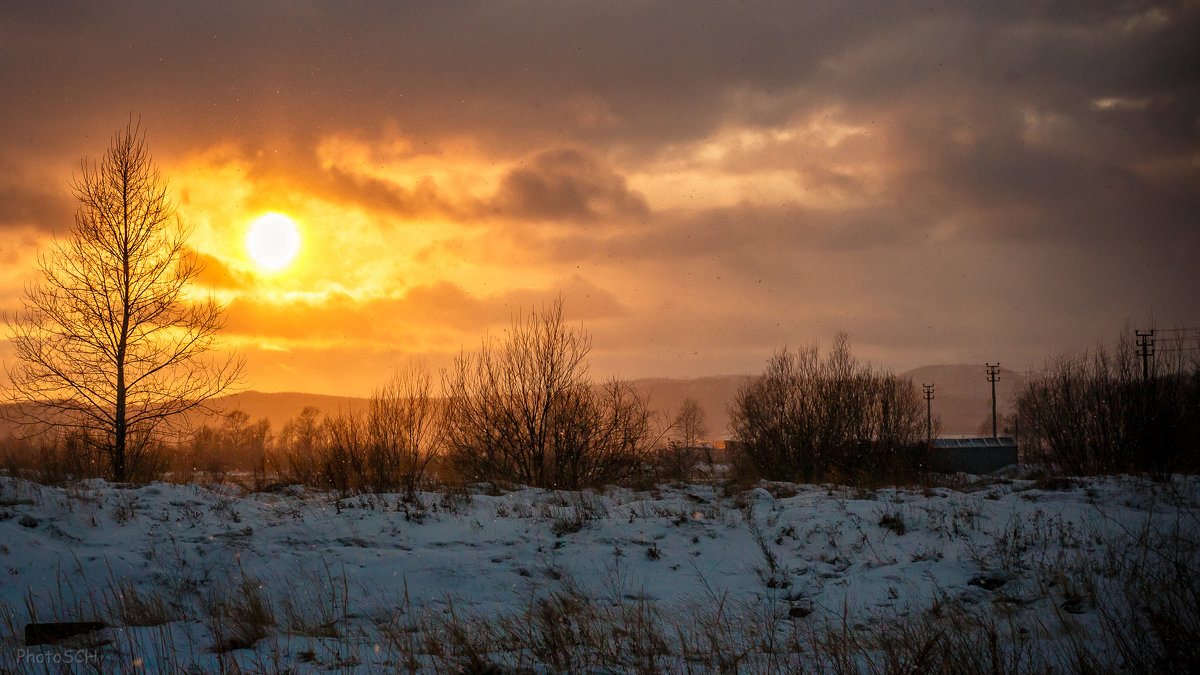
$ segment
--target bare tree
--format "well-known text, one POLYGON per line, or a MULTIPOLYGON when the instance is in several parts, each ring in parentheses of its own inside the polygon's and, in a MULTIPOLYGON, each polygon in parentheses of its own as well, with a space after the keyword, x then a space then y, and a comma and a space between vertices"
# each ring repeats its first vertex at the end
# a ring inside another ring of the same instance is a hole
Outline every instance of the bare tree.
POLYGON ((367 438, 369 445, 367 460, 371 483, 377 490, 400 485, 411 495, 419 486, 428 465, 439 454, 443 427, 441 416, 443 408, 432 394, 432 378, 426 367, 417 361, 398 371, 382 386, 375 391, 366 413, 367 438))
POLYGON ((659 459, 660 478, 675 480, 689 480, 702 456, 711 467, 713 461, 711 450, 707 448, 701 449, 699 445, 707 433, 707 425, 705 413, 698 401, 692 397, 686 397, 677 412, 671 419, 667 444, 660 452, 659 459))
POLYGON ((737 445, 730 458, 736 469, 744 474, 757 474, 773 478, 812 478, 821 462, 815 414, 817 394, 815 390, 820 370, 818 350, 815 346, 808 349, 793 351, 783 348, 772 355, 763 373, 742 385, 730 409, 731 425, 737 445))
POLYGON ((276 452, 280 454, 290 479, 303 484, 316 484, 321 474, 317 456, 319 450, 326 445, 325 428, 321 421, 321 410, 315 406, 305 406, 299 414, 286 422, 275 440, 276 452))
POLYGON ((102 162, 82 162, 82 174, 72 182, 79 205, 69 240, 56 242, 52 251, 39 260, 42 282, 26 289, 22 311, 8 321, 17 359, 7 370, 12 384, 6 398, 19 405, 19 420, 82 433, 107 460, 114 480, 124 480, 133 473, 158 434, 185 412, 206 407, 206 402, 232 388, 240 379, 242 360, 209 358, 223 323, 223 309, 213 301, 192 297, 189 287, 201 270, 195 257, 186 253, 187 228, 177 216, 167 194, 166 183, 150 159, 140 129, 132 124, 116 133, 102 162))
POLYGON ((364 487, 367 458, 367 432, 363 417, 351 409, 344 412, 324 419, 323 426, 325 444, 318 448, 317 460, 318 476, 326 481, 334 488, 344 493, 364 487))
POLYGON ((812 480, 816 479, 857 480, 867 478, 902 478, 916 473, 924 462, 922 440, 924 435, 920 402, 911 381, 880 372, 858 362, 850 352, 848 338, 839 333, 827 358, 822 359, 816 346, 795 351, 783 349, 773 354, 763 374, 741 387, 731 408, 731 425, 739 445, 732 462, 741 472, 773 478, 812 480))
POLYGON ((270 443, 270 421, 264 418, 251 424, 249 414, 239 409, 225 413, 219 434, 221 449, 226 455, 257 465, 270 443))
POLYGON ((583 330, 571 330, 563 320, 563 303, 561 298, 540 313, 534 312, 525 320, 515 319, 505 340, 486 339, 478 353, 460 355, 442 383, 447 405, 446 448, 448 462, 463 476, 477 480, 509 480, 540 487, 567 489, 599 485, 628 476, 643 463, 654 440, 651 436, 652 417, 643 398, 627 384, 616 380, 601 388, 594 387, 587 373, 586 358, 592 344, 583 330))
POLYGON ((693 448, 698 446, 708 433, 706 414, 699 402, 694 397, 685 397, 673 421, 672 426, 675 432, 675 440, 685 448, 693 448))

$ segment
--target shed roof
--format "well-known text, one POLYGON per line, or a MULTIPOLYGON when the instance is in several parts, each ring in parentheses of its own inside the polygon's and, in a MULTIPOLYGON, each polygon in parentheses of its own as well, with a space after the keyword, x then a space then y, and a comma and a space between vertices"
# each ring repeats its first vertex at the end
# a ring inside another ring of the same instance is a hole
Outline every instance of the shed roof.
POLYGON ((959 437, 941 438, 933 439, 933 447, 938 448, 975 448, 998 447, 1016 447, 1017 445, 1015 438, 1009 436, 989 437, 959 437))

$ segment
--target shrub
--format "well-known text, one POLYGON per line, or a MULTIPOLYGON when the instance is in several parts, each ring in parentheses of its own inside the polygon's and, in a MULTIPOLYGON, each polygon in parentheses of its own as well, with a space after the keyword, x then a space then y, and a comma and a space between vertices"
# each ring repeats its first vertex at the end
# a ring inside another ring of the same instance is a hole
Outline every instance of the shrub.
POLYGON ((447 398, 446 456, 450 467, 466 479, 480 481, 508 481, 541 487, 571 489, 601 485, 630 476, 643 464, 652 445, 651 416, 644 398, 625 382, 614 380, 601 387, 594 386, 587 373, 587 358, 591 344, 586 333, 565 326, 562 298, 540 313, 533 311, 527 319, 515 318, 505 340, 485 339, 479 352, 460 354, 442 385, 447 398))
POLYGON ((442 417, 444 409, 432 395, 432 379, 425 367, 411 362, 405 369, 399 371, 373 394, 365 415, 367 481, 378 491, 401 486, 409 493, 414 493, 419 486, 429 465, 439 455, 444 427, 442 417))
MULTIPOLYGON (((55 484, 90 478, 113 478, 112 468, 94 438, 90 438, 85 431, 70 431, 48 430, 32 438, 6 438, 0 441, 0 468, 10 475, 22 477, 45 484, 55 484)), ((146 482, 160 478, 168 469, 172 449, 157 439, 137 439, 138 452, 128 458, 125 471, 125 480, 132 482, 146 482)))
POLYGON ((310 485, 329 487, 345 492, 363 489, 388 491, 399 488, 410 494, 418 489, 429 467, 439 456, 444 425, 442 419, 444 407, 432 394, 432 379, 422 364, 412 364, 396 372, 383 386, 376 389, 364 410, 346 410, 319 420, 320 411, 314 407, 306 407, 301 414, 283 426, 277 444, 288 480, 310 485))
POLYGON ((923 463, 923 412, 911 382, 860 365, 850 353, 845 334, 838 336, 829 357, 822 360, 816 347, 794 351, 784 348, 772 356, 763 374, 740 388, 731 410, 731 425, 736 441, 731 459, 734 467, 740 474, 761 476, 769 479, 811 481, 819 479, 843 481, 877 480, 884 477, 906 479, 915 475, 923 463))
POLYGON ((1074 358, 1062 358, 1048 366, 1043 376, 1028 383, 1018 397, 1019 439, 1028 461, 1039 461, 1072 475, 1130 472, 1151 472, 1159 475, 1200 469, 1197 451, 1200 435, 1200 362, 1185 357, 1186 349, 1159 348, 1143 373, 1132 335, 1126 330, 1113 350, 1103 348, 1074 358))
POLYGON ((324 484, 323 473, 317 452, 325 446, 326 429, 320 422, 321 411, 316 406, 306 406, 299 415, 286 422, 277 439, 277 448, 283 457, 288 479, 294 482, 309 485, 324 484))

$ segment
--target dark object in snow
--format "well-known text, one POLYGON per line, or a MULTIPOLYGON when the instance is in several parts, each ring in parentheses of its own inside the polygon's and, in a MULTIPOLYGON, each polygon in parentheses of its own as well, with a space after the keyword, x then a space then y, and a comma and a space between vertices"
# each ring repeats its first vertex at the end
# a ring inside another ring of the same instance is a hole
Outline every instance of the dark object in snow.
POLYGON ((460 675, 502 675, 504 671, 497 665, 492 663, 474 662, 459 671, 460 675))
POLYGON ((968 585, 978 586, 988 591, 992 591, 1003 586, 1007 583, 1008 578, 1000 574, 993 573, 985 576, 975 577, 968 581, 968 585))
POLYGON ((80 622, 64 622, 30 623, 25 626, 25 646, 31 646, 45 644, 56 644, 60 641, 73 636, 100 630, 107 626, 102 622, 96 621, 84 621, 80 622))
POLYGON ((803 602, 792 604, 789 610, 789 618, 803 618, 813 613, 815 609, 811 603, 803 602))
POLYGON ((40 522, 38 520, 26 514, 22 516, 18 523, 22 526, 28 528, 36 528, 40 522))
POLYGON ((900 537, 906 533, 906 526, 902 516, 897 512, 887 514, 883 515, 878 524, 881 527, 892 531, 900 537))
POLYGON ((1082 614, 1087 612, 1087 604, 1085 598, 1078 596, 1070 596, 1059 607, 1070 614, 1082 614))

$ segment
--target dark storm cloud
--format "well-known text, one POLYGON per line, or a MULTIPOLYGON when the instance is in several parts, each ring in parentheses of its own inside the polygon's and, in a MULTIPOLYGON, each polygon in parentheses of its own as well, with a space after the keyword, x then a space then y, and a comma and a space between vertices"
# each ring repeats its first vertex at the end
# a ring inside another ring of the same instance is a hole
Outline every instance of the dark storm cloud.
MULTIPOLYGON (((311 143, 315 135, 340 129, 376 128, 385 118, 416 134, 472 133, 521 155, 535 146, 567 140, 649 154, 670 142, 695 138, 724 123, 772 125, 829 104, 841 104, 864 123, 904 105, 938 119, 952 117, 994 138, 1004 153, 1020 151, 1018 111, 1022 105, 1081 116, 1098 97, 1150 98, 1157 103, 1128 120, 1110 122, 1122 136, 1152 143, 1146 152, 1172 152, 1196 141, 1195 7, 1132 3, 1098 8, 1075 4, 1028 9, 1024 4, 963 8, 956 3, 886 7, 853 3, 711 3, 681 7, 673 3, 545 3, 536 6, 491 2, 398 6, 390 4, 263 3, 240 6, 127 4, 101 9, 91 5, 21 7, 4 10, 4 85, 23 94, 4 116, 40 141, 57 128, 106 131, 133 111, 200 144, 232 134, 266 147, 278 143, 311 143), (601 103, 609 122, 571 113, 581 99, 601 103)), ((909 126, 914 148, 940 156, 944 125, 909 126)))
POLYGON ((877 212, 863 209, 844 211, 831 215, 796 206, 742 206, 708 209, 700 213, 661 213, 652 225, 632 225, 614 232, 615 228, 600 230, 569 228, 550 230, 516 228, 508 234, 524 248, 541 252, 549 259, 575 262, 607 259, 705 262, 747 250, 754 254, 757 273, 769 272, 772 259, 785 266, 798 253, 879 249, 920 240, 926 223, 912 220, 917 216, 892 213, 888 219, 880 219, 877 212))
MULTIPOLYGON (((1022 325, 1079 320, 1091 327, 1154 311, 1185 321, 1200 320, 1193 263, 1200 252, 1200 59, 1200 6, 1193 2, 987 2, 863 3, 778 1, 738 3, 604 2, 321 3, 40 3, 0 8, 1 167, 61 167, 65 180, 81 155, 101 152, 112 130, 140 114, 161 158, 178 158, 223 142, 234 144, 264 207, 288 189, 399 219, 436 216, 470 225, 485 245, 498 241, 544 261, 615 266, 631 278, 653 273, 674 281, 705 263, 719 268, 733 305, 711 310, 744 339, 768 333, 779 306, 806 307, 822 325, 876 326, 876 342, 928 340, 931 324, 966 344, 995 328, 977 308, 1002 306, 1006 337, 1020 343, 1022 325), (417 144, 465 137, 504 171, 494 192, 467 199, 434 179, 399 181, 322 162, 316 148, 330 135, 345 134, 369 143, 394 129, 417 144), (739 176, 752 185, 765 170, 794 190, 760 197, 664 206, 636 183, 665 168, 739 176), (703 145, 729 130, 757 133, 764 140, 705 156, 703 145), (857 132, 836 142, 823 138, 825 122, 857 132)), ((0 187, 0 225, 70 219, 69 193, 6 179, 0 187)), ((427 307, 489 312, 435 285, 427 307)), ((701 311, 713 294, 684 292, 679 313, 701 311)))
POLYGON ((8 229, 27 227, 63 231, 73 220, 73 206, 64 190, 57 193, 25 189, 0 185, 0 233, 8 229))
POLYGON ((539 220, 593 221, 603 219, 623 221, 631 217, 645 217, 650 212, 643 198, 629 190, 623 177, 577 151, 563 150, 543 153, 532 159, 529 165, 514 169, 505 176, 493 201, 493 210, 506 216, 539 220))
POLYGON ((475 208, 468 204, 455 203, 444 196, 434 180, 423 178, 414 184, 404 185, 348 170, 338 166, 323 166, 315 154, 298 148, 293 155, 265 159, 245 156, 238 159, 249 167, 247 179, 255 182, 257 188, 251 207, 262 208, 279 201, 279 192, 297 191, 330 203, 358 207, 405 218, 416 218, 433 215, 461 218, 475 208))
MULTIPOLYGON (((610 139, 613 133, 634 141, 692 137, 728 117, 726 94, 739 87, 784 94, 811 80, 828 57, 904 29, 904 10, 872 7, 865 11, 787 3, 687 5, 685 12, 675 3, 508 4, 496 2, 337 6, 321 3, 277 2, 226 7, 209 5, 165 6, 158 3, 126 3, 109 8, 48 6, 5 10, 6 81, 26 94, 30 108, 73 123, 101 112, 125 114, 131 109, 205 136, 258 134, 267 139, 357 125, 374 126, 382 115, 424 134, 467 129, 502 143, 534 138, 588 138, 587 120, 565 117, 563 104, 581 94, 605 101, 618 122, 591 135, 592 140, 610 139)), ((768 123, 789 111, 767 105, 748 114, 768 123)))

